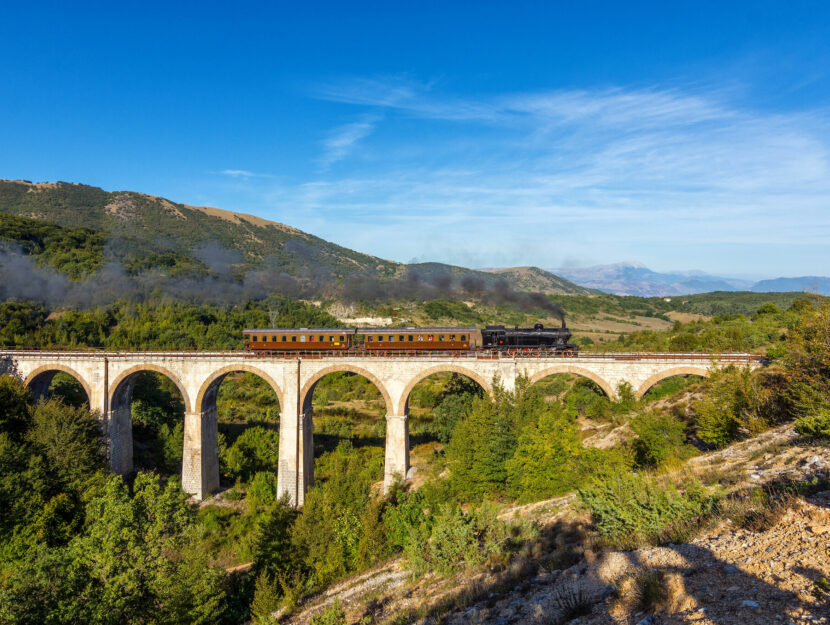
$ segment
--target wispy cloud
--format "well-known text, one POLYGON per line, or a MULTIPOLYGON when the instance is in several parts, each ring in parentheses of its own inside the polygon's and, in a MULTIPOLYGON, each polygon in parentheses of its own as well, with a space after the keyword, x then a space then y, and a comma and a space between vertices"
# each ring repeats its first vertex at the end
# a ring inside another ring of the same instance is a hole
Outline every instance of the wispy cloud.
POLYGON ((257 173, 246 170, 238 169, 227 169, 219 171, 220 174, 234 178, 273 178, 274 176, 270 174, 261 173, 257 173))
MULTIPOLYGON (((740 105, 731 90, 678 87, 581 89, 501 94, 475 98, 443 94, 433 85, 397 78, 343 82, 319 89, 315 97, 355 107, 363 118, 336 129, 323 143, 322 171, 280 192, 280 204, 297 212, 282 218, 358 249, 403 260, 413 257, 486 265, 527 264, 555 266, 565 258, 608 261, 634 257, 650 262, 662 254, 674 260, 670 263, 718 270, 727 257, 757 270, 757 263, 780 264, 830 246, 830 116, 826 110, 765 112, 740 105), (385 142, 374 142, 372 161, 345 158, 382 123, 385 142), (336 172, 328 166, 344 160, 336 172), (358 227, 359 222, 371 222, 372 228, 358 227)), ((830 260, 821 260, 825 271, 830 272, 830 260)))
POLYGON ((336 129, 323 141, 324 153, 319 162, 325 167, 343 159, 352 151, 356 144, 373 132, 377 118, 370 116, 366 116, 362 120, 343 125, 336 129))

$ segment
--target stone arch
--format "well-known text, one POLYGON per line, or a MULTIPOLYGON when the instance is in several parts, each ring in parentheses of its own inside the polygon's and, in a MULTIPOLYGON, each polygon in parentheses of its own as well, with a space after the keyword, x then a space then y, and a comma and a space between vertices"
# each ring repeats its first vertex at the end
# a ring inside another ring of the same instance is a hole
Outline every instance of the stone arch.
POLYGON ((213 372, 204 382, 198 392, 193 407, 196 412, 203 412, 205 408, 204 404, 206 399, 211 399, 215 400, 215 395, 221 382, 228 374, 238 372, 247 372, 256 375, 264 380, 271 388, 275 393, 279 402, 281 410, 285 410, 282 390, 272 377, 260 369, 247 364, 237 364, 223 367, 213 372))
POLYGON ((597 374, 587 369, 581 367, 570 365, 555 365, 535 373, 530 379, 531 385, 550 375, 568 373, 581 376, 589 379, 596 383, 603 391, 610 400, 616 398, 616 393, 609 382, 597 374))
POLYGON ((323 368, 312 376, 303 386, 300 393, 299 400, 303 414, 307 414, 311 409, 311 402, 314 388, 319 381, 327 374, 347 371, 364 377, 374 384, 381 394, 385 402, 386 406, 387 414, 392 414, 393 404, 389 393, 382 381, 370 372, 363 368, 347 364, 341 364, 323 368))
MULTIPOLYGON (((151 371, 162 374, 173 382, 181 393, 185 408, 185 413, 192 411, 192 405, 187 392, 179 377, 166 368, 153 364, 143 364, 131 367, 120 374, 110 385, 108 391, 109 405, 111 409, 117 408, 116 394, 119 390, 120 386, 134 374, 146 371, 151 371)), ((126 398, 128 404, 132 389, 128 388, 130 392, 126 398)))
POLYGON ((649 389, 662 380, 679 375, 695 375, 703 377, 709 377, 710 373, 708 369, 702 367, 686 366, 681 366, 665 370, 653 375, 640 385, 636 393, 637 400, 642 398, 649 389))
POLYGON ((420 372, 409 381, 400 397, 397 415, 404 415, 408 414, 408 399, 410 394, 416 385, 424 379, 436 373, 443 373, 447 372, 460 374, 471 379, 481 386, 487 394, 492 394, 492 385, 485 378, 473 371, 458 365, 448 364, 435 366, 420 372))
POLYGON ((29 388, 36 397, 45 397, 48 388, 54 376, 57 372, 64 372, 71 376, 81 384, 85 391, 90 408, 92 408, 92 396, 90 384, 75 370, 62 364, 53 364, 39 367, 33 370, 25 379, 24 385, 29 388))

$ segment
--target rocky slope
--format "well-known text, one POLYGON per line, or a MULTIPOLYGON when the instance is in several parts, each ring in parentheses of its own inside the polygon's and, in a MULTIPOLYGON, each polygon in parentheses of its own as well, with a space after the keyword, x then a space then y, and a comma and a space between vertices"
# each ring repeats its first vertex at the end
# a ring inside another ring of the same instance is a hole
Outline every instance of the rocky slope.
MULTIPOLYGON (((570 496, 503 510, 503 516, 536 522, 540 528, 540 540, 499 572, 460 573, 450 579, 431 575, 413 580, 398 559, 344 581, 308 601, 283 622, 304 625, 338 598, 346 610, 349 623, 416 623, 420 625, 482 623, 505 625, 509 623, 652 625, 690 623, 705 625, 770 625, 782 623, 830 623, 830 594, 822 590, 822 578, 830 578, 830 490, 804 498, 794 497, 772 523, 762 529, 745 529, 725 520, 705 531, 688 543, 639 549, 631 552, 605 551, 598 547, 587 517, 572 508, 570 496), (664 594, 657 604, 645 607, 642 598, 643 579, 658 579, 664 594)), ((720 481, 725 488, 737 489, 750 484, 770 484, 783 480, 830 479, 830 449, 799 437, 788 425, 731 447, 693 459, 685 469, 709 484, 720 481)))

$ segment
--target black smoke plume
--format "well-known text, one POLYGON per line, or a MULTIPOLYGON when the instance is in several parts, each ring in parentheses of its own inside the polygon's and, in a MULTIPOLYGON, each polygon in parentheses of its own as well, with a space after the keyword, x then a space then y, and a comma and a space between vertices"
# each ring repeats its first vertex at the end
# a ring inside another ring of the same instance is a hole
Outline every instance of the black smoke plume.
POLYGON ((344 276, 338 275, 334 267, 312 262, 313 253, 304 243, 292 241, 285 245, 294 267, 302 268, 289 275, 285 270, 285 258, 266 258, 259 267, 244 269, 242 255, 215 242, 205 245, 193 254, 203 264, 205 271, 173 276, 156 268, 133 276, 114 260, 107 262, 93 275, 83 281, 75 281, 54 269, 39 265, 16 244, 0 245, 0 301, 15 299, 36 301, 53 307, 89 308, 106 305, 117 300, 143 301, 157 299, 228 305, 263 299, 275 293, 293 298, 326 297, 343 301, 381 302, 404 299, 425 300, 472 297, 490 305, 508 304, 525 311, 545 311, 564 321, 564 310, 542 293, 517 292, 504 278, 489 282, 480 276, 462 275, 456 284, 452 275, 439 265, 425 268, 408 267, 403 276, 391 277, 372 270, 356 271, 344 276))

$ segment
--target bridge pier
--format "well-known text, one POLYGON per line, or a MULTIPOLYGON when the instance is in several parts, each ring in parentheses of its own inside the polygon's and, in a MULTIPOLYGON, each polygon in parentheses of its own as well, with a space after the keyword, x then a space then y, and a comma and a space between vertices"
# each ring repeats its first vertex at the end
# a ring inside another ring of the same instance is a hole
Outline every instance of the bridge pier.
POLYGON ((122 475, 127 475, 133 472, 133 442, 131 408, 127 405, 108 412, 102 426, 106 441, 108 458, 111 470, 115 473, 122 475))
POLYGON ((387 493, 395 482, 405 480, 409 469, 409 450, 408 415, 386 415, 386 429, 384 475, 384 493, 387 493))
POLYGON ((182 487, 183 491, 194 496, 200 500, 220 487, 218 453, 218 428, 216 408, 202 412, 185 412, 184 443, 182 466, 182 487))

